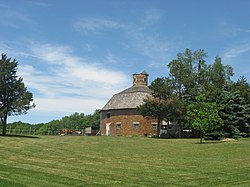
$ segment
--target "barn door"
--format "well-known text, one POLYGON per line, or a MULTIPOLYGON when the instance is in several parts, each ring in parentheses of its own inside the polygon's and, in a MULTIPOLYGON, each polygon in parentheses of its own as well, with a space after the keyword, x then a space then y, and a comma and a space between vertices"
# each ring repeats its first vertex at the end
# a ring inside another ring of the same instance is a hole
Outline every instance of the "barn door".
POLYGON ((106 123, 106 136, 109 136, 110 134, 110 124, 112 123, 106 123))

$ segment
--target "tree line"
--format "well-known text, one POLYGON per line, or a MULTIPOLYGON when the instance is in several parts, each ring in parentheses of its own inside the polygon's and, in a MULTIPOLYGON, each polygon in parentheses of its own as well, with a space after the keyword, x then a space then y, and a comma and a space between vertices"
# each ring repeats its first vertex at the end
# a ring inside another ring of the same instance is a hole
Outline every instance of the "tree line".
POLYGON ((99 128, 100 120, 99 114, 99 110, 96 110, 93 114, 87 115, 83 113, 77 113, 77 112, 69 116, 64 117, 59 120, 53 120, 47 123, 43 123, 35 124, 24 123, 20 121, 18 122, 8 123, 6 127, 6 132, 9 134, 23 134, 44 135, 55 135, 59 133, 61 131, 66 129, 67 130, 76 130, 82 132, 85 128, 90 127, 95 128, 99 128))
POLYGON ((234 74, 232 66, 227 65, 223 65, 221 57, 216 57, 212 64, 206 63, 207 53, 203 50, 192 51, 188 48, 183 52, 177 54, 177 58, 173 60, 167 65, 169 72, 168 76, 156 78, 151 84, 150 88, 153 92, 151 97, 146 98, 144 104, 138 107, 141 114, 146 117, 154 117, 158 119, 158 134, 159 136, 161 123, 163 120, 170 121, 176 121, 179 125, 179 137, 182 137, 183 128, 200 133, 200 143, 205 134, 213 138, 218 137, 232 137, 249 136, 250 126, 250 86, 245 77, 242 76, 235 82, 231 79, 234 74))

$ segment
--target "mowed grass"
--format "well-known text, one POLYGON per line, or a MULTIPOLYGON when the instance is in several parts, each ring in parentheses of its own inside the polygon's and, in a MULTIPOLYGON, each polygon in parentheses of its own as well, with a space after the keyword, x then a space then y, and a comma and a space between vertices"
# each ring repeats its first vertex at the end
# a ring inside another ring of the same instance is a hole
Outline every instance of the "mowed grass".
POLYGON ((199 144, 199 139, 157 139, 137 137, 93 137, 71 136, 40 136, 37 138, 13 137, 0 137, 0 186, 98 186, 205 186, 250 186, 250 139, 242 139, 232 142, 205 141, 205 144, 199 144))

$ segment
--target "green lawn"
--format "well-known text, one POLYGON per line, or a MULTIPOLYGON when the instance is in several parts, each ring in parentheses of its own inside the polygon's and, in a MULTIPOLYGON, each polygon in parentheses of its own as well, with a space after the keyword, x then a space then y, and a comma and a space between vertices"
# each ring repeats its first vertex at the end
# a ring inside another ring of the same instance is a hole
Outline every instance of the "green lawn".
POLYGON ((250 186, 250 139, 241 139, 237 141, 223 143, 215 141, 207 141, 203 144, 199 144, 199 139, 156 139, 136 137, 97 137, 65 136, 40 136, 37 138, 13 137, 0 137, 0 186, 100 186, 193 186, 250 186))

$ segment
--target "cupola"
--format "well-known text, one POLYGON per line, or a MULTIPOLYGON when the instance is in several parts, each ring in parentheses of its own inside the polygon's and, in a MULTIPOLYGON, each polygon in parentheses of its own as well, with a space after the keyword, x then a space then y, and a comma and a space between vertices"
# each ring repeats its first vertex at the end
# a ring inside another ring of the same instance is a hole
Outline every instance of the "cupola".
POLYGON ((138 73, 133 74, 133 86, 142 85, 143 85, 147 86, 148 82, 148 73, 146 71, 142 71, 144 72, 138 74, 138 73))

